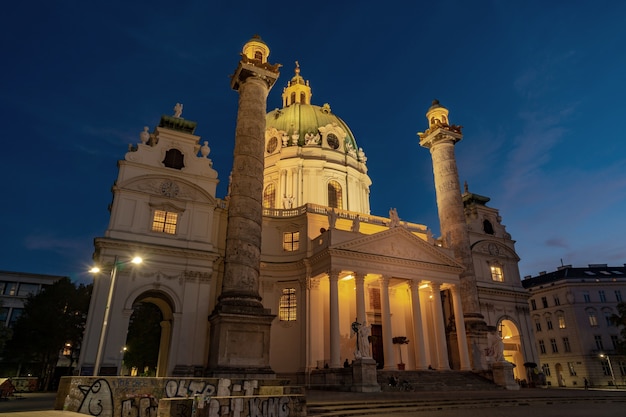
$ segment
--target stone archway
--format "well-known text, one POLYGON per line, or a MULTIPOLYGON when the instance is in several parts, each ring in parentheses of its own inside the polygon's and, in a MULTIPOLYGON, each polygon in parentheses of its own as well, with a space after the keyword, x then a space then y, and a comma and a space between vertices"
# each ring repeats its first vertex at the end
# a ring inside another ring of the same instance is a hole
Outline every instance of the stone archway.
POLYGON ((502 318, 498 326, 504 345, 504 350, 503 352, 505 360, 515 365, 514 370, 514 377, 517 379, 522 380, 526 378, 525 372, 524 361, 521 344, 521 335, 517 326, 513 321, 507 318, 502 318))
MULTIPOLYGON (((159 314, 157 321, 159 326, 158 330, 152 328, 152 332, 158 332, 156 339, 155 343, 158 343, 158 356, 156 360, 156 369, 153 376, 159 377, 163 377, 167 376, 168 363, 171 341, 171 326, 174 308, 172 300, 163 292, 151 290, 143 293, 138 296, 133 303, 134 308, 140 304, 149 304, 155 307, 159 314)), ((129 333, 127 339, 133 336, 129 333)), ((132 324, 132 316, 131 317, 131 326, 132 324)))

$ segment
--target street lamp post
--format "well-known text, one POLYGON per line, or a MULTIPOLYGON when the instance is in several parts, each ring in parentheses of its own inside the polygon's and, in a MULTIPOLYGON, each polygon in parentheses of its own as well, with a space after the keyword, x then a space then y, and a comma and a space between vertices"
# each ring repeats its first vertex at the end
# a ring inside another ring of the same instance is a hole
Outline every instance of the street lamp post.
MULTIPOLYGON (((113 264, 110 275, 110 286, 105 309, 102 327, 100 335, 94 368, 94 376, 99 376, 100 372, 100 368, 106 337, 108 324, 110 315, 110 311, 118 269, 119 266, 127 263, 140 264, 143 260, 139 257, 134 257, 131 261, 118 262, 118 256, 115 255, 113 264)), ((100 272, 100 268, 95 267, 90 270, 90 272, 95 273, 100 272)))
POLYGON ((600 357, 602 358, 606 358, 609 368, 612 380, 613 385, 616 389, 617 388, 616 381, 613 370, 611 362, 609 355, 601 354, 600 357))

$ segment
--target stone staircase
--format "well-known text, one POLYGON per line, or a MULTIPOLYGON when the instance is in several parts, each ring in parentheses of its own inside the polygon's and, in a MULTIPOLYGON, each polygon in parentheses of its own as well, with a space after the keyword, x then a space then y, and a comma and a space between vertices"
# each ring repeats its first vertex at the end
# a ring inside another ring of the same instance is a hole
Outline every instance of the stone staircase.
POLYGON ((502 390, 503 388, 496 385, 490 380, 480 375, 470 371, 447 371, 429 370, 427 371, 378 371, 377 375, 377 379, 383 391, 401 391, 405 390, 412 391, 467 391, 478 390, 482 391, 497 390, 502 390), (400 381, 400 385, 396 387, 390 386, 390 378, 394 376, 400 381))

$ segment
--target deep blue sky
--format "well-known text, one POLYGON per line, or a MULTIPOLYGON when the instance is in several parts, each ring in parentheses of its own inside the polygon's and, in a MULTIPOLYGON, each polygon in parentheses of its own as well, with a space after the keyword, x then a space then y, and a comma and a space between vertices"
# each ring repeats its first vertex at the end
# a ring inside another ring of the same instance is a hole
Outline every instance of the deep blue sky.
POLYGON ((385 1, 289 2, 155 1, 11 2, 4 5, 0 22, 1 69, 0 108, 2 127, 2 181, 0 270, 66 275, 84 281, 93 249, 93 237, 103 236, 108 224, 110 189, 117 175, 116 164, 145 125, 154 128, 162 114, 171 114, 176 101, 184 104, 183 118, 199 122, 196 133, 209 142, 212 159, 221 179, 217 197, 224 197, 231 164, 238 96, 229 86, 229 76, 236 69, 242 45, 258 33, 271 48, 270 63, 283 63, 282 74, 268 99, 268 110, 281 106, 281 90, 292 76, 296 59, 313 89, 313 104, 331 103, 332 111, 346 121, 368 156, 372 214, 387 216, 390 207, 396 207, 402 219, 425 224, 439 233, 429 150, 419 147, 416 133, 428 127, 424 114, 435 97, 450 110, 450 122, 464 126, 464 139, 456 147, 461 182, 468 180, 470 191, 491 197, 490 207, 498 208, 509 233, 516 239, 522 276, 555 269, 561 262, 578 266, 593 263, 623 264, 626 260, 626 133, 626 1, 385 1))

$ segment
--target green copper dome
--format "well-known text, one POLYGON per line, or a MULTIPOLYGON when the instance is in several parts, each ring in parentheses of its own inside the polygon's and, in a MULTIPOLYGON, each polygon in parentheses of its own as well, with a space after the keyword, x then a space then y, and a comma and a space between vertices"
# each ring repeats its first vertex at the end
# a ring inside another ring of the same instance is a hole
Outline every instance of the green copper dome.
POLYGON ((281 109, 276 109, 268 113, 266 117, 266 129, 273 128, 281 131, 285 131, 288 135, 293 135, 294 131, 299 135, 297 146, 303 146, 305 143, 305 138, 307 134, 319 134, 318 129, 330 124, 340 126, 347 134, 345 141, 350 143, 355 150, 358 149, 354 136, 347 124, 340 118, 331 112, 330 106, 326 104, 322 107, 316 105, 306 104, 294 103, 281 109))

